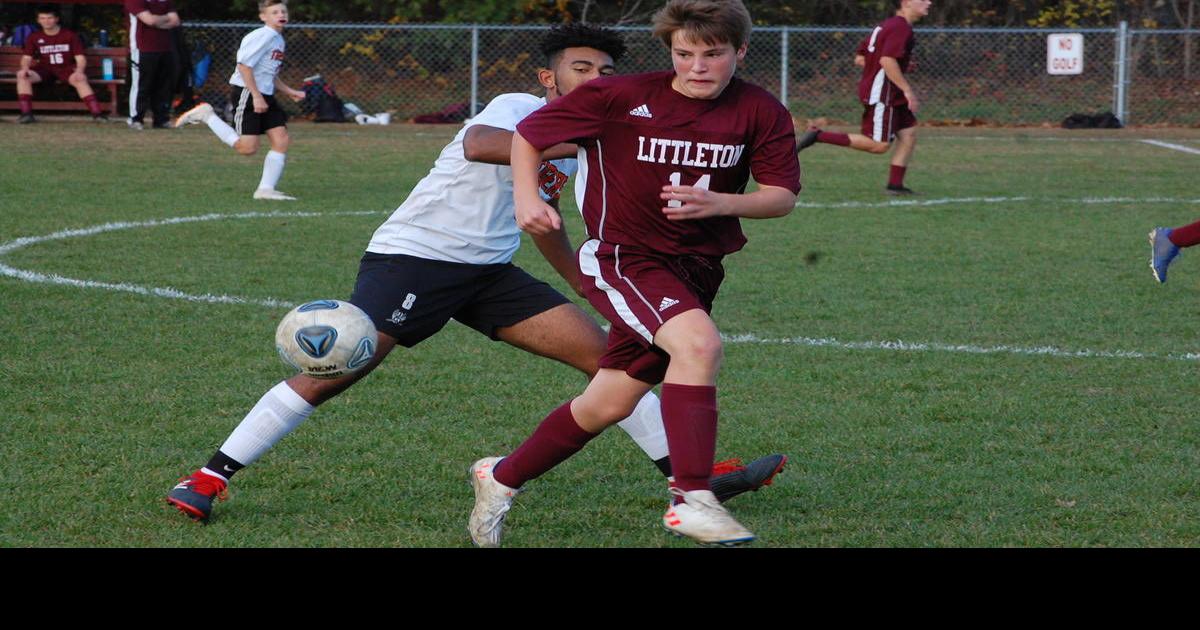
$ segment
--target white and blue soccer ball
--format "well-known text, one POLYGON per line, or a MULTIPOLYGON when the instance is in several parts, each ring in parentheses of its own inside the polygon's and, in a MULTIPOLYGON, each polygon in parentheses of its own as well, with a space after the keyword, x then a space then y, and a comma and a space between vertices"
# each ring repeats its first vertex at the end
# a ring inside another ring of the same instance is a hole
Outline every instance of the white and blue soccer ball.
POLYGON ((377 333, 372 321, 362 310, 348 302, 337 300, 319 300, 303 304, 290 311, 279 323, 275 334, 277 352, 285 363, 309 376, 320 379, 334 379, 356 372, 370 362, 375 353, 377 341, 377 333))

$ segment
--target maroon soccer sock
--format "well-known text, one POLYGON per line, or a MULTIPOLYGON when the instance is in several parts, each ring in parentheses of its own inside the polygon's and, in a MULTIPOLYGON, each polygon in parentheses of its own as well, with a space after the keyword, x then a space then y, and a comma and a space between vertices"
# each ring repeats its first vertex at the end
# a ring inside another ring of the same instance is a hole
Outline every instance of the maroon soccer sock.
POLYGON ((20 114, 24 115, 32 113, 32 105, 33 97, 29 94, 19 94, 18 98, 20 114))
POLYGON ((1174 228, 1169 235, 1169 240, 1178 247, 1188 247, 1200 244, 1200 221, 1185 226, 1174 228))
POLYGON ((596 434, 589 433, 578 425, 572 413, 568 402, 550 413, 529 438, 494 468, 493 473, 495 480, 511 488, 520 488, 525 483, 545 473, 583 448, 596 434))
POLYGON ((823 131, 820 131, 817 136, 816 142, 838 145, 841 146, 849 146, 851 142, 850 139, 849 134, 823 131))
POLYGON ((890 170, 888 185, 896 187, 903 186, 904 177, 906 172, 906 167, 904 166, 891 165, 890 170))
POLYGON ((675 485, 683 491, 710 490, 709 480, 715 455, 715 448, 717 433, 717 411, 716 388, 712 386, 698 386, 663 383, 661 390, 661 408, 675 480, 675 485))
POLYGON ((101 109, 94 93, 82 98, 82 100, 87 106, 92 116, 99 116, 101 113, 101 109))

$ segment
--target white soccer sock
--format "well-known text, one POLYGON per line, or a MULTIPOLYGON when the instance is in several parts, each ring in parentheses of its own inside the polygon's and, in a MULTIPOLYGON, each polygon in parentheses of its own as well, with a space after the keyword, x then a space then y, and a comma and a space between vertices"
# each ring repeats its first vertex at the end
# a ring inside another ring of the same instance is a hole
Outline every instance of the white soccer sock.
POLYGON ((249 412, 220 448, 221 452, 244 465, 249 465, 254 462, 282 438, 296 428, 316 409, 289 387, 286 382, 281 382, 268 391, 249 412))
POLYGON ((632 414, 617 425, 628 434, 646 454, 650 459, 656 461, 667 456, 669 452, 665 430, 662 418, 660 401, 653 391, 649 391, 639 402, 632 414))
POLYGON ((265 189, 274 190, 283 172, 286 161, 286 154, 272 150, 268 152, 264 162, 263 173, 258 189, 265 189))
POLYGON ((206 123, 222 142, 232 147, 239 138, 239 134, 214 112, 207 117, 206 123))

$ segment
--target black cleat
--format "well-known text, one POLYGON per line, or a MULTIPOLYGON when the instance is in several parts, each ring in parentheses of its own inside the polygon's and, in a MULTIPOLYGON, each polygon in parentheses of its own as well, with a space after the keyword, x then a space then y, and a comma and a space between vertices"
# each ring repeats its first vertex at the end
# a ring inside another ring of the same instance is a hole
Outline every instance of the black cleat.
POLYGON ((744 466, 738 458, 719 462, 714 465, 710 484, 712 491, 718 500, 723 503, 739 495, 749 491, 756 491, 762 487, 772 484, 774 477, 782 471, 787 461, 787 456, 780 454, 774 454, 759 458, 744 466))
POLYGON ((221 479, 205 473, 198 471, 181 480, 168 494, 166 498, 167 503, 175 507, 195 521, 207 521, 211 513, 213 497, 224 501, 227 497, 227 483, 221 479))
POLYGON ((110 121, 109 117, 104 114, 100 114, 92 117, 92 121, 95 123, 109 123, 110 121))
POLYGON ((18 117, 17 122, 19 124, 26 124, 35 123, 36 121, 35 117, 31 114, 22 114, 18 117))
POLYGON ((906 196, 919 194, 914 191, 902 185, 891 185, 889 184, 884 191, 886 195, 901 196, 906 196))
POLYGON ((797 137, 797 153, 811 146, 817 142, 817 137, 821 130, 814 128, 809 130, 797 137))

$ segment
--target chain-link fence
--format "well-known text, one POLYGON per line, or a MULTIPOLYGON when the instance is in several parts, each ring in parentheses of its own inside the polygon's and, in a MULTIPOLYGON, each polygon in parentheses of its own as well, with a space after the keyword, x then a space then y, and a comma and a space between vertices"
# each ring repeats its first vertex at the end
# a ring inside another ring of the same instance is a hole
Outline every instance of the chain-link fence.
MULTIPOLYGON (((923 98, 922 120, 981 121, 1003 124, 1059 123, 1069 114, 1113 111, 1127 123, 1200 125, 1200 31, 1122 29, 999 29, 919 28, 911 80, 923 98), (1055 77, 1047 73, 1047 35, 1070 31, 1084 35, 1084 73, 1055 77)), ((288 27, 283 80, 297 88, 304 77, 320 73, 344 99, 369 112, 392 111, 394 121, 436 112, 458 103, 479 109, 495 96, 507 92, 539 93, 535 72, 542 63, 537 48, 545 26, 346 24, 301 24, 288 27)), ((863 27, 761 27, 754 30, 748 55, 738 74, 781 96, 798 117, 825 117, 853 122, 861 115, 855 91, 862 70, 853 65, 854 50, 871 29, 863 27)), ((200 92, 204 98, 222 103, 240 39, 260 23, 192 23, 186 25, 194 48, 212 55, 211 75, 200 92)), ((668 52, 645 28, 622 27, 630 52, 618 67, 622 74, 670 68, 668 52)))

